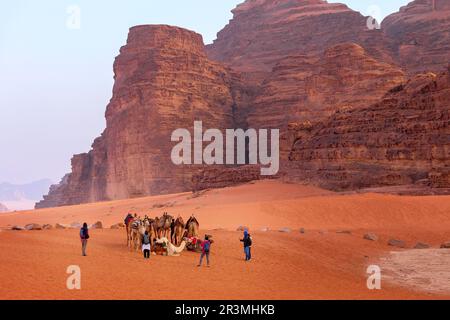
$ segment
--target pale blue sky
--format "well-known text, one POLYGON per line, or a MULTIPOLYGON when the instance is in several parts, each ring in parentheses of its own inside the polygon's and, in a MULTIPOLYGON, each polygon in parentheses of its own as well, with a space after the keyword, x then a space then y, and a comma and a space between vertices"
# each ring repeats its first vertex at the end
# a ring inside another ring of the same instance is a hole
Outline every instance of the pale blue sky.
MULTIPOLYGON (((101 133, 105 125, 104 112, 111 95, 113 80, 112 64, 119 49, 125 42, 129 27, 140 24, 167 24, 180 26, 202 33, 207 44, 213 41, 217 32, 224 27, 233 16, 229 11, 244 0, 39 0, 2 0, 0 15, 0 182, 24 183, 43 178, 49 178, 56 181, 70 170, 70 159, 74 153, 87 152, 94 138, 101 133), (72 30, 65 25, 69 16, 66 9, 71 5, 77 5, 81 10, 81 29, 72 30)), ((407 4, 409 0, 348 0, 328 2, 342 2, 366 15, 372 14, 371 5, 379 6, 381 18, 397 10, 401 6, 407 4)))

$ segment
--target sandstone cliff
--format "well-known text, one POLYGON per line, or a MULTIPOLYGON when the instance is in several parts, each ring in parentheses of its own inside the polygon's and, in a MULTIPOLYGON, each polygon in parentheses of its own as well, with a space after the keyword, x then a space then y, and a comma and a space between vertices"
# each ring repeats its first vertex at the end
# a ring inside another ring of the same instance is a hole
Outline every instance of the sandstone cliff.
POLYGON ((335 45, 347 42, 353 42, 362 46, 373 56, 388 62, 392 59, 385 51, 385 39, 381 30, 370 30, 367 26, 367 19, 359 13, 349 9, 346 5, 326 2, 321 0, 287 0, 283 1, 263 0, 247 0, 232 11, 234 16, 228 25, 218 33, 217 38, 212 45, 207 46, 208 55, 213 59, 224 62, 236 69, 251 74, 260 82, 264 77, 260 73, 269 72, 282 59, 289 55, 320 54, 325 50, 335 45))
POLYGON ((397 62, 400 65, 411 74, 430 71, 440 72, 445 65, 450 61, 450 1, 446 0, 415 0, 400 9, 400 11, 389 16, 384 20, 381 26, 383 31, 394 45, 394 58, 397 62))
POLYGON ((54 186, 37 208, 227 186, 260 178, 256 166, 231 167, 176 166, 171 163, 171 132, 178 128, 192 129, 193 122, 200 119, 207 128, 281 128, 282 175, 291 180, 316 183, 330 189, 355 189, 365 187, 418 183, 437 188, 445 188, 449 186, 448 73, 437 76, 429 71, 441 72, 450 60, 449 33, 450 4, 443 0, 416 0, 384 20, 381 30, 368 29, 367 18, 341 4, 331 4, 321 0, 247 0, 233 11, 234 17, 219 34, 215 42, 205 47, 200 35, 180 28, 161 25, 133 27, 114 64, 115 81, 112 98, 106 110, 107 127, 101 136, 94 141, 91 152, 74 156, 72 160, 72 172, 58 185, 54 186))
POLYGON ((245 105, 245 96, 236 88, 240 88, 240 78, 230 70, 206 58, 202 37, 196 33, 179 28, 166 26, 139 26, 131 29, 127 43, 121 50, 114 64, 115 82, 112 99, 107 108, 106 114, 107 126, 101 137, 96 139, 89 153, 77 155, 72 159, 72 171, 64 183, 54 187, 44 201, 36 205, 37 208, 113 199, 117 199, 164 193, 192 190, 192 175, 198 168, 173 165, 170 157, 173 144, 170 139, 172 131, 179 128, 191 129, 195 120, 202 120, 205 127, 222 129, 234 127, 234 123, 239 121, 240 106, 245 105))
POLYGON ((298 134, 289 158, 289 177, 317 183, 324 187, 334 189, 356 189, 372 186, 403 185, 417 183, 434 187, 449 188, 450 152, 450 69, 446 72, 438 75, 432 73, 417 75, 406 83, 392 90, 379 102, 369 107, 348 109, 338 111, 325 121, 308 130, 292 127, 298 134))
POLYGON ((324 53, 313 55, 301 55, 289 56, 281 60, 266 78, 252 103, 252 107, 248 117, 249 126, 260 128, 264 127, 279 128, 285 131, 289 123, 293 122, 310 121, 314 122, 322 120, 338 110, 346 108, 367 106, 379 100, 387 91, 400 84, 405 80, 403 71, 397 67, 377 60, 368 55, 362 47, 353 43, 345 43, 328 48, 324 53))

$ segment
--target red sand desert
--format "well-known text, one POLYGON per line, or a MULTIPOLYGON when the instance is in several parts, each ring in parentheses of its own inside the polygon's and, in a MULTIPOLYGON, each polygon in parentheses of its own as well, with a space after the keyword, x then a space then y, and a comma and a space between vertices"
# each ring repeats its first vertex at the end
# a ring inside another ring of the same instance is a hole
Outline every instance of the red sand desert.
POLYGON ((450 240, 450 196, 399 196, 375 194, 338 194, 312 187, 273 181, 264 181, 227 188, 207 191, 196 197, 187 193, 4 214, 0 215, 0 299, 422 299, 450 299, 450 278, 447 269, 450 262, 450 249, 438 249, 442 243, 450 240), (121 222, 128 210, 151 216, 161 215, 164 210, 175 216, 179 214, 186 218, 194 213, 200 222, 201 234, 212 234, 215 241, 212 248, 212 267, 197 268, 198 254, 185 251, 178 257, 153 256, 146 262, 139 253, 133 253, 126 247, 125 229, 113 230, 108 226, 121 222), (81 257, 78 230, 10 231, 11 226, 32 223, 47 224, 82 222, 94 223, 102 220, 105 229, 91 231, 87 257, 81 257), (249 227, 253 238, 253 261, 246 263, 243 259, 243 251, 240 241, 241 233, 235 230, 241 225, 249 227), (382 290, 367 290, 367 267, 374 264, 382 268, 382 290), (69 265, 79 265, 81 269, 81 290, 67 290, 66 285, 67 275, 66 270, 69 265), (407 250, 386 245, 390 238, 405 241, 407 250), (411 250, 418 241, 431 244, 431 249, 411 250), (364 240, 362 235, 371 231, 380 237, 377 241, 364 240), (289 228, 291 232, 278 232, 282 228, 289 228))

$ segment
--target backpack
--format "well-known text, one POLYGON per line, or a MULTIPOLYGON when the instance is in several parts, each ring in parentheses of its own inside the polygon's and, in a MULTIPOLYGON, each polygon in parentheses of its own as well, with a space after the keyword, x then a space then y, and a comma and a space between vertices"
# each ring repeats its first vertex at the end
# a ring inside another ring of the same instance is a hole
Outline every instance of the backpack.
POLYGON ((248 242, 248 246, 252 246, 252 239, 250 235, 248 237, 247 244, 248 242))
POLYGON ((89 234, 87 229, 81 228, 80 231, 80 238, 84 240, 88 240, 89 238, 89 234))
POLYGON ((203 247, 203 249, 205 253, 209 253, 210 251, 210 243, 209 241, 205 241, 203 247))

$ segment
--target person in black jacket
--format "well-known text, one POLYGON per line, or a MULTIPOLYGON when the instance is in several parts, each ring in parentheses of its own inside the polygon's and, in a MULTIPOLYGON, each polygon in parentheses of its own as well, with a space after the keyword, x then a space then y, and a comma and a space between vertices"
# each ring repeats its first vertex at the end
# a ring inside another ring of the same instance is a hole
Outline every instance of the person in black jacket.
POLYGON ((89 238, 89 235, 87 223, 84 223, 82 228, 80 230, 80 236, 82 247, 82 255, 85 256, 86 256, 86 252, 87 242, 89 238))
POLYGON ((245 257, 245 261, 250 261, 251 259, 251 252, 252 240, 250 235, 246 229, 244 232, 244 238, 239 241, 243 242, 244 248, 245 257))

